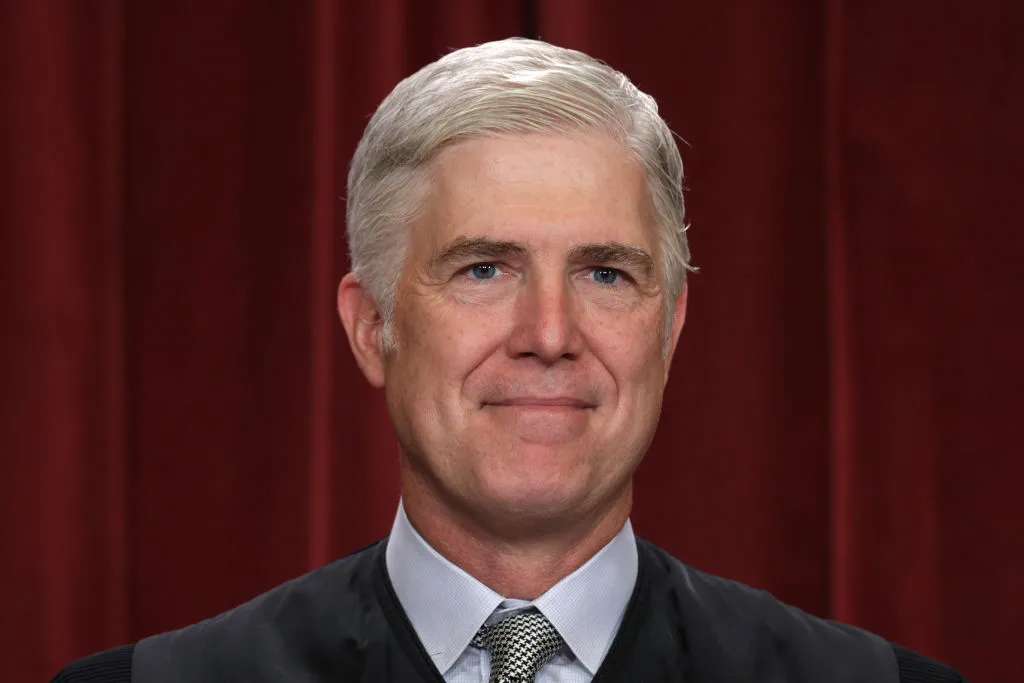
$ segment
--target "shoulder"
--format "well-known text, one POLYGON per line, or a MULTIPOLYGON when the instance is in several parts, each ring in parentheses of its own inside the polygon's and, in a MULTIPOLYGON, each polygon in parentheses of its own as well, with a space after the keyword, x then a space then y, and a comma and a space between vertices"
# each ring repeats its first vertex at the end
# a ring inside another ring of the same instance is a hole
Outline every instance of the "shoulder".
POLYGON ((330 665, 344 667, 344 658, 358 659, 360 644, 380 618, 380 609, 376 604, 374 574, 383 566, 380 562, 385 541, 379 541, 345 557, 278 586, 226 612, 184 628, 146 638, 135 644, 97 654, 72 663, 58 674, 51 683, 155 681, 216 680, 219 675, 243 676, 246 680, 259 681, 265 671, 286 671, 291 667, 302 668, 318 658, 330 660, 330 665))
POLYGON ((766 591, 695 569, 647 541, 637 540, 641 564, 648 575, 647 581, 658 600, 677 607, 675 617, 687 632, 687 640, 693 640, 704 657, 719 660, 741 680, 752 673, 780 669, 797 680, 888 681, 905 683, 957 683, 963 680, 953 669, 904 648, 898 647, 879 636, 853 626, 814 616, 778 600, 766 591))
POLYGON ((135 645, 131 644, 97 653, 73 662, 56 674, 50 683, 131 683, 131 662, 135 645))
POLYGON ((968 683, 967 679, 961 676, 957 671, 946 665, 906 648, 892 644, 898 667, 900 683, 968 683))

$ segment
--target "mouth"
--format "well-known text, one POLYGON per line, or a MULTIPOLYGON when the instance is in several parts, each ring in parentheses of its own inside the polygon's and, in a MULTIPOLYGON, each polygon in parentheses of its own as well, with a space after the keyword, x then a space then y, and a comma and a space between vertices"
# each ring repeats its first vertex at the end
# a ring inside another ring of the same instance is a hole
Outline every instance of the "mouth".
POLYGON ((567 396, 542 397, 522 396, 482 403, 483 407, 513 408, 539 410, 577 410, 594 409, 595 405, 578 398, 567 396))
POLYGON ((514 438, 519 442, 559 448, 582 438, 592 424, 597 405, 594 401, 572 395, 508 395, 495 397, 481 404, 479 415, 484 419, 487 428, 497 430, 494 434, 514 438))

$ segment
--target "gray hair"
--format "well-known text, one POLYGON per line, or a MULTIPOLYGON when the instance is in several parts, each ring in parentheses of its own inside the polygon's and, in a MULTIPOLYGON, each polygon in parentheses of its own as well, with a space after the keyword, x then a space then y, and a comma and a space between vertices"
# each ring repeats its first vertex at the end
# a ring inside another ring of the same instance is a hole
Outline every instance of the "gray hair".
POLYGON ((427 200, 429 163, 445 148, 463 139, 512 134, 553 133, 598 130, 618 138, 634 153, 645 174, 660 235, 660 268, 665 300, 664 332, 667 346, 675 302, 684 287, 687 270, 692 270, 686 236, 682 161, 671 131, 660 116, 655 100, 635 87, 626 76, 584 53, 529 39, 512 38, 454 51, 402 80, 380 105, 370 120, 354 155, 348 177, 347 230, 353 272, 376 300, 383 322, 382 342, 386 350, 395 346, 392 324, 396 287, 408 244, 408 227, 427 200))

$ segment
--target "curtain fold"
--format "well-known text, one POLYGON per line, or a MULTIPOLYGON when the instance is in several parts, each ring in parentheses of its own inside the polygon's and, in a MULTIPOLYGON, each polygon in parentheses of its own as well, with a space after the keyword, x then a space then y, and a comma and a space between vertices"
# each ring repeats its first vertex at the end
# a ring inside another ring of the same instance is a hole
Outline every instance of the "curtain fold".
POLYGON ((0 622, 0 643, 9 671, 42 674, 56 663, 54 656, 102 646, 128 637, 125 405, 122 177, 122 8, 116 1, 61 7, 43 3, 7 4, 0 13, 0 294, 3 321, 0 336, 0 373, 4 398, 0 416, 0 549, 0 586, 4 615, 0 622))
POLYGON ((0 602, 0 648, 17 680, 43 680, 71 658, 201 619, 388 533, 398 497, 396 446, 381 394, 365 385, 335 314, 335 287, 347 268, 343 223, 347 164, 369 116, 398 80, 450 49, 512 35, 531 35, 591 53, 630 75, 683 137, 692 248, 701 271, 690 280, 690 308, 657 437, 637 477, 634 525, 644 535, 695 566, 751 583, 813 613, 847 620, 951 663, 975 681, 1010 680, 1009 657, 1024 630, 1014 606, 1023 602, 1022 398, 1022 208, 1024 95, 1017 84, 1024 62, 1024 9, 1008 0, 908 3, 752 0, 725 4, 600 0, 428 0, 160 3, 9 2, 0 7, 0 397, 0 602))
POLYGON ((1001 680, 998 662, 1024 633, 1024 622, 1008 606, 1024 600, 1019 581, 1024 518, 1020 497, 1022 429, 1021 424, 1024 333, 1022 283, 1016 272, 1024 250, 1024 216, 1017 190, 1024 173, 1024 95, 1017 85, 1024 49, 1018 38, 1024 19, 1020 5, 999 1, 970 6, 947 1, 927 5, 842 2, 839 40, 844 49, 839 71, 841 106, 836 114, 841 175, 843 248, 837 256, 846 296, 829 311, 847 322, 833 330, 844 342, 832 361, 850 380, 836 389, 848 428, 836 457, 843 458, 839 500, 846 510, 830 533, 845 544, 841 575, 833 583, 836 616, 878 630, 930 653, 946 652, 978 680, 1001 680))

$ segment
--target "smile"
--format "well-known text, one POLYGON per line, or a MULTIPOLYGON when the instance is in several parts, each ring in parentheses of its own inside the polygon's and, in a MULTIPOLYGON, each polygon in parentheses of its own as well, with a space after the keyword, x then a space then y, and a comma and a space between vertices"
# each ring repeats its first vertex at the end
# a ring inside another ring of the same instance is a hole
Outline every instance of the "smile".
POLYGON ((545 410, 575 410, 590 409, 597 407, 586 401, 573 397, 516 397, 497 401, 483 403, 483 407, 517 408, 522 409, 545 410))

